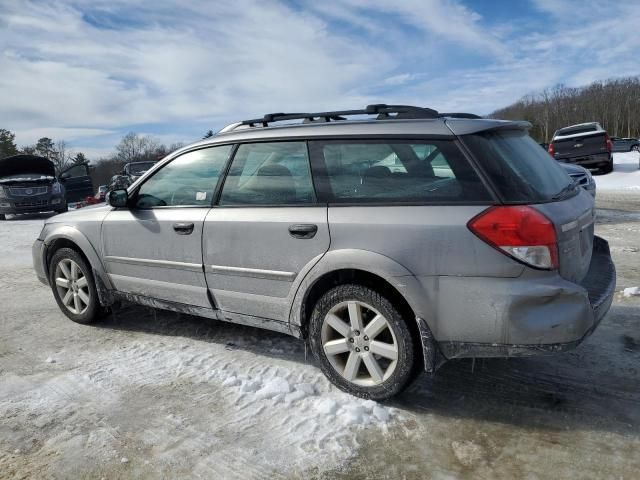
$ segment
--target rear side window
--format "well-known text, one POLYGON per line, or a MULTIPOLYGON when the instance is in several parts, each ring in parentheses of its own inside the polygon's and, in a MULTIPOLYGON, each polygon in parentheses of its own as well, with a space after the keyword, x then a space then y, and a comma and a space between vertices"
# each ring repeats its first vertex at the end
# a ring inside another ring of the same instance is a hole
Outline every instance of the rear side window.
POLYGON ((314 203, 315 199, 306 144, 305 142, 278 142, 267 143, 243 144, 239 146, 224 184, 220 200, 220 205, 277 205, 314 203))
POLYGON ((401 141, 356 140, 352 141, 314 141, 309 143, 315 165, 319 165, 319 183, 330 201, 336 203, 431 203, 490 202, 491 196, 474 170, 453 142, 444 140, 422 141, 401 141))
POLYGON ((571 183, 571 179, 561 166, 542 149, 526 132, 520 130, 488 132, 466 136, 462 138, 473 152, 482 168, 491 179, 493 184, 505 201, 510 202, 545 202, 549 201, 571 183))

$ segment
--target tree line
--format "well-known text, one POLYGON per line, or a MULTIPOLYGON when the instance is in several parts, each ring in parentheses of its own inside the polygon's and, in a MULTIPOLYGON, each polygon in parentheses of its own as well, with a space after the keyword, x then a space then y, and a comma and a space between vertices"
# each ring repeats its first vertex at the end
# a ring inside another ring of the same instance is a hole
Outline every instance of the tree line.
MULTIPOLYGON (((125 135, 116 146, 113 154, 99 159, 92 163, 91 174, 94 186, 109 184, 111 178, 122 171, 125 163, 144 161, 155 161, 159 160, 171 152, 183 146, 180 142, 169 145, 165 145, 159 142, 151 136, 130 132, 125 135)), ((47 137, 40 138, 35 144, 18 147, 15 141, 15 134, 8 129, 0 129, 0 159, 19 154, 30 154, 42 156, 51 160, 54 164, 58 174, 74 164, 90 163, 84 152, 72 152, 64 140, 55 141, 47 137)))
POLYGON ((569 87, 561 85, 546 89, 538 93, 528 95, 507 107, 494 111, 489 117, 513 120, 526 120, 533 124, 530 134, 539 142, 549 142, 557 129, 574 124, 589 122, 599 122, 611 136, 638 138, 640 134, 640 77, 630 77, 595 82, 585 87, 569 87))

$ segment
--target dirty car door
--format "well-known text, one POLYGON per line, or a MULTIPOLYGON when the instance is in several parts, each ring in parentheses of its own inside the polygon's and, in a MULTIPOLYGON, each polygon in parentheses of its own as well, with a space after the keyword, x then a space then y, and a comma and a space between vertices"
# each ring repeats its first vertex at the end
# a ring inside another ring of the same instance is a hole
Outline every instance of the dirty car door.
POLYGON ((116 290, 148 298, 155 298, 180 304, 211 308, 208 298, 202 263, 202 227, 222 170, 227 161, 231 146, 220 146, 196 150, 182 154, 155 172, 135 192, 131 192, 130 208, 114 209, 104 220, 102 230, 104 262, 116 290))
POLYGON ((229 312, 282 321, 288 320, 289 301, 295 280, 319 260, 330 247, 326 205, 317 205, 311 176, 306 142, 274 142, 239 145, 221 193, 219 204, 211 210, 205 221, 203 240, 203 253, 207 282, 213 296, 220 309, 229 312))

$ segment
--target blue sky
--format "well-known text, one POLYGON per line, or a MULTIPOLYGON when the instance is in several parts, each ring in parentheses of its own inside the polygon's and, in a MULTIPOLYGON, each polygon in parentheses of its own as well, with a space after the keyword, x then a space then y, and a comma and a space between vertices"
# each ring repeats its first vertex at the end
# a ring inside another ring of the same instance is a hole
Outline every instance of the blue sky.
POLYGON ((403 103, 427 106, 443 111, 469 111, 484 115, 527 94, 561 83, 577 86, 601 79, 640 74, 640 1, 564 0, 338 0, 328 1, 283 0, 185 1, 173 3, 156 0, 87 0, 27 1, 0 0, 0 127, 15 131, 19 145, 32 143, 43 135, 64 140, 93 159, 109 154, 121 136, 130 130, 153 135, 163 143, 192 142, 210 128, 215 130, 235 120, 255 117, 272 111, 306 111, 363 107, 369 103, 403 103))

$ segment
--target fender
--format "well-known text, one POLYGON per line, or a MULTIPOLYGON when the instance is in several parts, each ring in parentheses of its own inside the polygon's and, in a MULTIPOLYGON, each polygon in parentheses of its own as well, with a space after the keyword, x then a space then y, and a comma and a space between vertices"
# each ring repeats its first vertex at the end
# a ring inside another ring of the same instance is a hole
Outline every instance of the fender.
MULTIPOLYGON (((65 239, 74 243, 82 252, 88 260, 96 278, 97 287, 101 283, 100 287, 106 290, 113 290, 113 286, 107 274, 100 257, 91 243, 85 235, 77 229, 68 225, 61 225, 48 232, 44 240, 45 245, 47 248, 55 241, 59 239, 65 239)), ((48 265, 45 265, 45 273, 49 276, 48 265)))
POLYGON ((417 317, 423 318, 435 336, 436 325, 432 310, 428 305, 434 305, 431 299, 427 298, 427 293, 410 270, 385 255, 370 251, 355 249, 341 249, 328 251, 317 263, 312 261, 301 273, 292 289, 295 293, 290 309, 289 318, 289 323, 292 329, 300 330, 302 323, 302 305, 308 291, 321 277, 330 272, 346 269, 358 269, 374 274, 382 278, 392 285, 405 298, 417 317))

